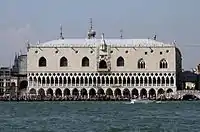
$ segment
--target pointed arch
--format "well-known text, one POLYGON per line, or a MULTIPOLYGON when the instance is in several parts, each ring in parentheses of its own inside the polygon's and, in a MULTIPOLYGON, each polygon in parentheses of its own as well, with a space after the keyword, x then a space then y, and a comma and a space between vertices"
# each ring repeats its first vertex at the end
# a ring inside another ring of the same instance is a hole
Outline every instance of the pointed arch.
POLYGON ((34 77, 34 83, 37 83, 37 79, 38 78, 34 77))
POLYGON ((110 84, 113 84, 113 77, 110 77, 110 84))
POLYGON ((38 65, 40 67, 46 67, 47 65, 47 61, 45 57, 40 57, 38 65))
POLYGON ((63 80, 63 83, 66 84, 67 84, 67 80, 66 75, 63 80))
MULTIPOLYGON (((29 82, 30 86, 33 85, 33 78, 31 77, 29 77, 29 82)), ((12 84, 14 85, 10 85, 14 87, 15 87, 15 83, 13 82, 12 84)))
POLYGON ((136 85, 139 85, 139 77, 136 77, 136 85))
POLYGON ((143 84, 144 80, 143 82, 143 77, 140 77, 140 85, 144 85, 143 84))
POLYGON ((70 91, 67 87, 65 90, 64 88, 64 96, 70 96, 70 91))
POLYGON ((88 57, 83 57, 82 60, 82 67, 89 67, 89 61, 88 57))
POLYGON ((42 81, 41 78, 42 77, 38 77, 38 84, 40 85, 42 81))
MULTIPOLYGON (((84 82, 85 82, 85 85, 88 85, 88 83, 89 81, 88 81, 88 77, 84 77, 84 82)), ((91 77, 89 77, 92 80, 91 77)), ((91 81, 92 82, 92 81, 91 81)), ((89 83, 90 84, 90 83, 89 83)), ((92 84, 92 83, 91 83, 92 84)))
POLYGON ((139 97, 139 93, 137 89, 135 87, 132 91, 132 97, 134 98, 138 98, 139 97))
POLYGON ((32 89, 30 89, 29 93, 32 94, 36 95, 36 91, 33 87, 32 89))
POLYGON ((148 83, 147 77, 145 75, 144 80, 144 84, 147 85, 148 83))
POLYGON ((58 77, 56 75, 55 80, 55 84, 58 84, 58 77))
POLYGON ((169 82, 169 77, 166 77, 166 84, 169 85, 170 81, 169 82))
POLYGON ((105 95, 104 91, 101 87, 99 90, 98 88, 97 95, 103 96, 101 95, 105 95))
POLYGON ((33 81, 32 77, 29 77, 29 82, 32 82, 33 81))
POLYGON ((132 85, 136 83, 135 82, 134 77, 131 77, 131 83, 132 85))
POLYGON ((142 58, 138 60, 138 69, 145 69, 146 65, 145 67, 145 62, 143 58, 142 58))
POLYGON ((75 85, 75 77, 73 75, 72 80, 72 84, 75 85))
POLYGON ((76 85, 79 85, 80 81, 79 83, 79 77, 77 75, 76 80, 76 85))
POLYGON ((72 95, 77 96, 79 95, 79 92, 77 88, 74 88, 72 91, 72 95))
POLYGON ((93 84, 92 83, 92 77, 89 77, 89 85, 93 84))
POLYGON ((168 93, 172 93, 173 91, 171 88, 167 89, 166 93, 167 92, 168 93))
POLYGON ((46 84, 45 83, 45 77, 43 75, 42 80, 42 85, 46 84))
POLYGON ((101 60, 99 63, 99 68, 102 69, 106 69, 107 68, 107 64, 105 60, 101 60))
POLYGON ((156 77, 153 77, 153 85, 157 85, 156 84, 157 80, 156 82, 156 77))
POLYGON ((46 83, 49 84, 50 84, 50 78, 48 76, 46 79, 46 83))
POLYGON ((62 95, 62 90, 59 88, 57 88, 55 92, 56 97, 61 97, 62 95))
POLYGON ((117 90, 116 88, 114 92, 115 96, 121 96, 121 91, 118 87, 117 90))
POLYGON ((118 79, 119 83, 117 84, 122 84, 122 78, 120 76, 118 79))
POLYGON ((114 84, 118 84, 118 80, 117 77, 114 77, 114 84))
POLYGON ((43 88, 40 88, 38 91, 38 95, 42 97, 43 99, 45 96, 45 92, 43 88))
POLYGON ((170 84, 173 85, 174 85, 174 78, 172 77, 170 77, 170 84))
POLYGON ((161 88, 160 88, 157 93, 158 93, 158 96, 164 94, 166 92, 161 88))
POLYGON ((123 96, 129 98, 130 96, 130 92, 128 88, 125 88, 123 91, 123 96))
POLYGON ((55 78, 51 77, 51 85, 55 84, 54 83, 54 79, 55 78))
POLYGON ((80 78, 80 84, 83 85, 84 84, 84 80, 82 76, 80 78))
POLYGON ((127 80, 127 84, 130 85, 131 81, 130 82, 130 77, 128 75, 127 80))
POLYGON ((96 77, 93 77, 93 84, 96 84, 96 77))
POLYGON ((157 77, 157 83, 158 85, 162 82, 161 81, 160 77, 157 77))
POLYGON ((167 59, 162 58, 164 59, 160 60, 160 68, 163 69, 168 68, 168 64, 166 60, 167 59))
POLYGON ((151 86, 152 83, 152 77, 148 77, 148 81, 151 86))
POLYGON ((155 99, 156 97, 156 93, 155 89, 151 88, 149 91, 149 98, 151 99, 155 99))
MULTIPOLYGON (((110 84, 109 83, 109 77, 107 75, 106 79, 105 83, 106 81, 106 85, 110 84)), ((103 83, 103 80, 102 81, 103 83)))
POLYGON ((89 90, 89 94, 91 98, 92 97, 96 96, 96 92, 94 88, 92 88, 89 90))
POLYGON ((105 80, 104 76, 102 76, 101 79, 102 83, 100 83, 104 85, 106 81, 105 80))
POLYGON ((141 89, 140 93, 140 97, 143 98, 147 98, 147 90, 143 88, 144 89, 141 89))
POLYGON ((123 67, 124 65, 124 58, 120 56, 120 57, 117 58, 117 67, 123 67))
POLYGON ((60 75, 59 80, 59 85, 62 85, 63 83, 63 79, 60 75))
POLYGON ((68 75, 68 84, 71 84, 71 79, 68 75))
POLYGON ((87 96, 88 96, 87 91, 84 87, 83 89, 81 89, 80 93, 82 97, 87 96))
POLYGON ((162 85, 166 84, 165 83, 165 78, 163 76, 161 80, 162 85))
POLYGON ((68 61, 66 57, 62 57, 60 60, 60 67, 67 67, 68 65, 68 61))
POLYGON ((101 82, 101 80, 99 79, 101 79, 99 75, 97 78, 97 84, 100 84, 101 82))
POLYGON ((112 89, 108 88, 106 91, 106 95, 113 96, 113 92, 112 89))
POLYGON ((46 94, 49 95, 53 96, 53 91, 50 87, 48 90, 47 88, 46 94))
POLYGON ((126 85, 127 83, 125 75, 123 78, 123 85, 126 85))

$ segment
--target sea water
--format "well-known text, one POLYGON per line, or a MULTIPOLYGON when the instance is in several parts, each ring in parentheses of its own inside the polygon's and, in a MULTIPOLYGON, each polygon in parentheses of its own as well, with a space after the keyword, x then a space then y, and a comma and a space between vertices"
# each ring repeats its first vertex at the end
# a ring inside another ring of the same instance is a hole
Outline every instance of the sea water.
POLYGON ((138 103, 132 104, 128 102, 0 102, 0 132, 200 132, 200 102, 190 101, 184 101, 180 102, 162 102, 142 103, 138 103))

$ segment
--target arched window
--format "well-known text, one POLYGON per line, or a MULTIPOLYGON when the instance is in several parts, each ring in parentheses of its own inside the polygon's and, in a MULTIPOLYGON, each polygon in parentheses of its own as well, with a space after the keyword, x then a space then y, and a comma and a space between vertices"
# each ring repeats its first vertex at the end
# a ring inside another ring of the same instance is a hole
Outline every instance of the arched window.
POLYGON ((86 57, 85 56, 82 60, 82 66, 85 67, 89 67, 89 59, 86 57))
POLYGON ((106 61, 102 60, 101 60, 99 64, 99 68, 104 69, 108 68, 107 67, 107 65, 106 61))
POLYGON ((145 67, 145 61, 141 58, 138 62, 138 68, 140 69, 144 69, 145 67))
POLYGON ((117 65, 118 67, 123 66, 124 66, 124 61, 123 57, 118 57, 117 61, 117 65))
POLYGON ((168 64, 166 60, 164 59, 163 58, 160 62, 160 67, 161 69, 166 68, 168 68, 168 64))
POLYGON ((46 59, 43 57, 42 56, 39 60, 39 67, 46 67, 47 63, 46 65, 46 59))
POLYGON ((67 58, 63 57, 60 59, 60 67, 67 67, 68 66, 68 62, 67 58))

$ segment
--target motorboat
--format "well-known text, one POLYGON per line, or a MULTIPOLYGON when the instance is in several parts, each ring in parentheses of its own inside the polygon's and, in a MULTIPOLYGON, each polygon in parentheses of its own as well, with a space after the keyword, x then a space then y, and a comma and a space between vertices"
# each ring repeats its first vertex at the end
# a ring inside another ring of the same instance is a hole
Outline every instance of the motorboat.
POLYGON ((145 99, 131 99, 131 103, 130 101, 131 104, 140 103, 146 103, 144 104, 155 102, 153 100, 145 99))

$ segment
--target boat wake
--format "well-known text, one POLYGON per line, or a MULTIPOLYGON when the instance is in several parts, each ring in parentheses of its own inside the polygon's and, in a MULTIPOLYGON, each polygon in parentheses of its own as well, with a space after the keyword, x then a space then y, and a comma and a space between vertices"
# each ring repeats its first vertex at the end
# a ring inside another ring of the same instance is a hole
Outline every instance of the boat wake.
POLYGON ((126 104, 146 104, 153 103, 160 104, 165 102, 152 100, 144 99, 133 99, 129 102, 126 102, 126 104))
POLYGON ((132 99, 130 103, 133 104, 137 103, 141 103, 146 104, 154 102, 155 101, 144 99, 132 99))

